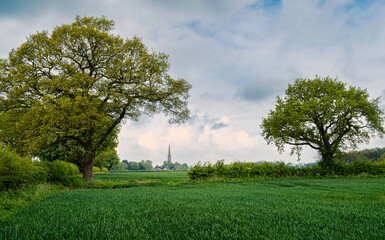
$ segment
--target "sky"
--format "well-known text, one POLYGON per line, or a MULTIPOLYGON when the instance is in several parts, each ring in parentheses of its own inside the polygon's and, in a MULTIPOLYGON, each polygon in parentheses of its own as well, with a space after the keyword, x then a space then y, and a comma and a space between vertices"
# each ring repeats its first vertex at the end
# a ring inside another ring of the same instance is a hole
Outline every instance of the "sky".
MULTIPOLYGON (((0 58, 6 58, 11 50, 21 45, 29 35, 43 30, 52 31, 55 26, 72 23, 76 15, 101 17, 105 16, 115 21, 115 33, 124 38, 141 37, 146 46, 151 50, 168 54, 170 62, 170 75, 174 78, 184 78, 193 86, 190 92, 189 106, 192 118, 182 125, 170 125, 164 115, 143 116, 136 122, 128 120, 122 125, 117 149, 121 160, 125 159, 129 161, 151 160, 157 165, 167 160, 168 146, 171 146, 172 161, 192 165, 198 162, 214 162, 223 159, 228 163, 236 161, 272 161, 297 162, 297 156, 290 156, 289 148, 280 155, 274 145, 268 145, 261 135, 260 123, 275 106, 276 96, 284 96, 285 89, 298 78, 333 77, 349 85, 367 89, 371 97, 385 96, 385 1, 377 0, 205 0, 132 0, 0 0, 0 58)), ((306 148, 301 157, 301 164, 317 161, 317 152, 306 148)), ((361 145, 360 149, 385 147, 385 139, 372 138, 369 144, 361 145)), ((385 100, 381 101, 381 107, 385 110, 385 100)))

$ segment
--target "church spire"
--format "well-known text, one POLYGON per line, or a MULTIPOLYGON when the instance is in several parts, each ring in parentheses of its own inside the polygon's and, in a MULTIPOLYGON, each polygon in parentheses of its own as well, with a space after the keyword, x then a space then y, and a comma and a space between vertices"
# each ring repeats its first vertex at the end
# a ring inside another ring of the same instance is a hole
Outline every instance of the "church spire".
POLYGON ((169 144, 168 153, 168 161, 171 162, 171 155, 170 146, 169 144))

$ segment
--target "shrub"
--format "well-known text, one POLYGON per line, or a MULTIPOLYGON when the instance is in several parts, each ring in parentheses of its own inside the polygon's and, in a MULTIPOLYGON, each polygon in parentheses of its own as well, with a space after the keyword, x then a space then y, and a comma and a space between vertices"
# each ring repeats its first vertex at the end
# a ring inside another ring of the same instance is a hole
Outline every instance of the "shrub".
POLYGON ((40 162, 36 161, 34 162, 33 163, 33 179, 37 182, 44 182, 49 181, 50 177, 50 170, 47 164, 44 164, 40 162))
POLYGON ((97 166, 93 166, 93 172, 101 172, 101 169, 98 167, 97 166))
POLYGON ((77 178, 82 179, 77 175, 79 172, 79 168, 75 164, 58 160, 51 162, 33 162, 34 168, 33 177, 35 181, 40 182, 45 182, 43 181, 52 182, 59 182, 65 185, 69 186, 73 186, 73 184, 78 185, 73 182, 79 181, 75 179, 77 178))
POLYGON ((210 163, 206 163, 203 165, 199 162, 189 170, 188 171, 187 173, 191 179, 195 180, 202 179, 206 179, 214 176, 214 174, 216 170, 215 166, 211 165, 210 163))
POLYGON ((385 173, 385 158, 384 160, 376 162, 373 163, 374 167, 375 165, 375 169, 374 171, 375 175, 384 175, 385 173))
POLYGON ((367 160, 361 159, 362 160, 357 160, 351 163, 352 170, 351 170, 353 174, 357 175, 361 173, 367 173, 369 174, 373 172, 373 168, 374 166, 372 163, 367 160))
POLYGON ((267 177, 273 177, 274 175, 274 169, 271 163, 265 162, 261 163, 256 165, 258 166, 260 175, 258 176, 267 177))
POLYGON ((78 168, 75 164, 62 161, 58 160, 51 162, 43 162, 48 165, 49 171, 49 180, 55 182, 65 182, 68 177, 79 173, 79 169, 78 168))
POLYGON ((69 175, 71 176, 67 176, 62 182, 65 186, 78 187, 84 187, 88 184, 87 183, 81 176, 77 175, 69 175))
POLYGON ((105 167, 104 167, 100 170, 103 172, 108 172, 108 169, 105 167))
POLYGON ((219 177, 227 176, 228 172, 228 169, 227 165, 224 164, 224 160, 219 160, 214 166, 215 170, 215 174, 219 177))
POLYGON ((33 181, 33 165, 30 158, 26 157, 22 157, 15 153, 4 148, 0 148, 0 188, 2 189, 17 188, 20 184, 27 183, 33 181))

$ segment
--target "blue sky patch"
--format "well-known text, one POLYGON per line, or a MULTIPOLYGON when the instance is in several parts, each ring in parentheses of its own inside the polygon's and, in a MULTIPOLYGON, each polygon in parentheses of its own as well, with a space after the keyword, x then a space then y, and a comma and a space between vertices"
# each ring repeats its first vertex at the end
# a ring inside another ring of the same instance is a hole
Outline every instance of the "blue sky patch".
POLYGON ((352 9, 360 8, 363 9, 369 7, 375 3, 375 2, 379 2, 375 0, 354 0, 349 3, 345 5, 345 10, 348 11, 352 9))
POLYGON ((262 1, 258 1, 248 6, 248 8, 254 10, 261 9, 270 10, 274 10, 282 6, 282 1, 280 0, 264 0, 262 1))
POLYGON ((215 31, 212 29, 204 27, 202 23, 199 21, 193 21, 189 23, 188 22, 187 27, 196 33, 197 35, 206 37, 213 38, 215 35, 215 31))

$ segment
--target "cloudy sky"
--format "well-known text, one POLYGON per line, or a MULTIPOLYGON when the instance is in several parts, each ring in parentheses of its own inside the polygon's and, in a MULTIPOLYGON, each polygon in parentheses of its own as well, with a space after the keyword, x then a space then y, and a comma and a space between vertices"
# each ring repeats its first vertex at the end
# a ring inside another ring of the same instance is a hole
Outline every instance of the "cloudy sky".
MULTIPOLYGON (((277 94, 282 96, 287 86, 297 78, 330 76, 352 85, 367 89, 372 97, 385 96, 385 2, 379 0, 222 0, 16 0, 0 0, 0 58, 5 58, 11 49, 20 46, 29 34, 44 30, 51 31, 55 26, 73 22, 76 15, 105 16, 115 21, 116 33, 125 38, 140 36, 149 49, 169 54, 171 66, 170 73, 174 78, 184 78, 193 85, 189 106, 192 113, 191 120, 182 125, 170 125, 162 114, 151 118, 144 116, 137 122, 127 121, 121 128, 118 151, 120 158, 135 161, 149 159, 158 165, 167 159, 167 150, 170 143, 173 161, 191 164, 201 161, 215 161, 221 159, 231 162, 235 160, 246 161, 276 161, 295 162, 297 158, 286 153, 278 154, 275 147, 267 144, 260 134, 260 122, 274 106, 277 94)), ((308 149, 303 153, 301 162, 315 162, 316 153, 308 149)), ((364 145, 360 148, 385 147, 385 140, 373 138, 369 145, 364 145)), ((385 100, 381 104, 385 109, 385 100)))

